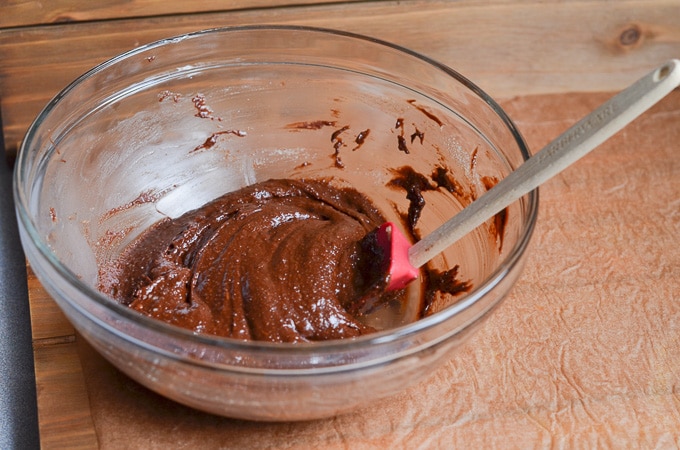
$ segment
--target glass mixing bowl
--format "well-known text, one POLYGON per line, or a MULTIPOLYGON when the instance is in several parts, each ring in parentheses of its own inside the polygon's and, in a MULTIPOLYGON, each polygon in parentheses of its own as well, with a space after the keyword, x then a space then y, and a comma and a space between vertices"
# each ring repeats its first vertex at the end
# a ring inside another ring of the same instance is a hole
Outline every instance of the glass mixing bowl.
POLYGON ((158 393, 194 408, 229 417, 260 420, 306 420, 338 414, 399 392, 432 373, 505 297, 519 276, 537 213, 538 197, 535 191, 508 207, 502 221, 492 219, 433 260, 431 266, 444 270, 460 264, 459 277, 473 284, 469 293, 437 296, 427 316, 414 320, 422 296, 417 281, 410 287, 408 303, 368 317, 381 331, 355 339, 295 344, 249 342, 197 334, 148 318, 102 295, 97 289, 99 266, 117 256, 138 234, 163 218, 178 216, 230 191, 269 178, 324 178, 340 186, 352 186, 364 193, 392 220, 399 222, 409 203, 403 192, 387 186, 396 169, 407 166, 427 176, 443 168, 455 182, 455 190, 441 188, 424 193, 426 205, 417 228, 424 236, 522 163, 529 155, 524 140, 500 107, 480 89, 453 70, 410 51, 378 40, 335 31, 296 27, 255 26, 202 31, 146 45, 107 61, 75 80, 45 107, 28 131, 17 160, 14 189, 23 247, 34 272, 84 339, 124 373, 158 393))

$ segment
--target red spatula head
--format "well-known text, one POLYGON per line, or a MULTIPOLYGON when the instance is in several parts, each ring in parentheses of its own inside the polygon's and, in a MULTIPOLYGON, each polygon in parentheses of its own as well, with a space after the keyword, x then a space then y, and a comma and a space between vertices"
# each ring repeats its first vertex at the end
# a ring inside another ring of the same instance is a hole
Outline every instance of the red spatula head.
POLYGON ((387 290, 396 290, 405 288, 409 283, 417 278, 419 271, 409 262, 408 250, 412 245, 394 223, 390 222, 386 222, 377 229, 377 244, 383 251, 383 257, 389 261, 388 272, 387 290))

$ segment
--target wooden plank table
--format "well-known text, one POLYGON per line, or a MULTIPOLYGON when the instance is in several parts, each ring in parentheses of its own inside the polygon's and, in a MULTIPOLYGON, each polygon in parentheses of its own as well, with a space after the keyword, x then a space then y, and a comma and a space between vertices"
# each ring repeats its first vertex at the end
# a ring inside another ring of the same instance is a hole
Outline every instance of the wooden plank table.
MULTIPOLYGON (((426 382, 370 408, 327 420, 300 423, 264 424, 225 419, 197 412, 160 397, 125 377, 81 341, 33 276, 29 276, 41 436, 44 448, 174 448, 413 448, 417 447, 504 448, 544 447, 675 448, 680 445, 680 257, 680 164, 676 163, 680 133, 680 90, 675 92, 596 151, 541 188, 539 220, 524 274, 508 298, 475 336, 426 382)), ((533 149, 537 149, 607 98, 610 94, 562 94, 518 97, 502 101, 533 149)))
MULTIPOLYGON (((676 91, 598 150, 541 188, 539 220, 524 275, 508 298, 476 335, 427 381, 394 398, 352 414, 315 422, 264 424, 218 418, 185 408, 144 389, 114 369, 80 339, 28 269, 41 440, 43 448, 263 448, 548 447, 635 447, 676 448, 680 446, 680 193, 678 153, 680 138, 680 92, 676 91)), ((7 142, 16 148, 31 120, 52 95, 89 67, 126 49, 158 38, 214 26, 255 23, 289 23, 330 27, 359 32, 407 46, 455 67, 499 99, 535 151, 611 95, 669 57, 680 57, 680 1, 530 1, 278 2, 240 0, 227 10, 221 2, 203 2, 205 9, 188 15, 182 1, 114 1, 96 9, 91 3, 59 0, 39 15, 30 12, 37 2, 18 1, 0 5, 0 102, 7 142)))
POLYGON ((126 50, 161 38, 212 27, 257 24, 290 24, 326 27, 364 34, 399 44, 435 59, 461 72, 495 97, 556 92, 620 90, 655 66, 680 53, 680 2, 676 0, 621 0, 614 2, 602 0, 568 1, 508 0, 407 1, 315 2, 270 1, 271 8, 258 7, 264 0, 240 0, 234 3, 239 9, 215 10, 216 1, 206 2, 205 9, 196 14, 180 14, 187 3, 179 0, 163 2, 151 0, 107 1, 108 8, 97 7, 101 2, 72 1, 38 2, 18 0, 0 5, 0 23, 12 24, 15 11, 27 10, 15 20, 23 25, 0 28, 0 100, 6 141, 14 151, 30 123, 53 95, 74 79, 95 65, 126 50), (32 16, 67 21, 41 26, 30 25, 32 16), (133 14, 148 14, 154 7, 158 15, 137 17, 133 14))

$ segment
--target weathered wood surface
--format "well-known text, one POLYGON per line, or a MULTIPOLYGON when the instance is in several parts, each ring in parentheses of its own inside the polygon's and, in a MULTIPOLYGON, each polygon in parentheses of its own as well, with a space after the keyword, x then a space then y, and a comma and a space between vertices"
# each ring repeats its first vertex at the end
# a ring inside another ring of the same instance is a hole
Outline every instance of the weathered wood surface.
POLYGON ((44 449, 51 448, 91 449, 97 447, 97 440, 81 363, 75 331, 56 304, 46 292, 29 267, 28 272, 28 286, 31 316, 38 411, 41 445, 44 449))
MULTIPOLYGON (((197 1, 175 0, 111 0, 103 1, 81 0, 51 0, 42 2, 31 0, 13 0, 0 4, 0 28, 89 21, 128 18, 139 18, 181 14, 210 13, 241 10, 260 8, 270 8, 291 7, 309 4, 339 3, 339 0, 205 0, 197 1)), ((341 0, 346 3, 359 0, 341 0)))
MULTIPOLYGON (((183 14, 180 5, 193 5, 197 2, 168 2, 167 8, 152 2, 105 2, 109 7, 83 9, 82 16, 71 14, 82 22, 52 24, 48 26, 25 26, 0 29, 0 104, 9 151, 13 153, 30 123, 51 97, 82 73, 99 63, 121 52, 158 39, 211 27, 256 24, 290 24, 326 27, 360 33, 394 42, 442 62, 459 71, 496 97, 558 92, 619 90, 652 68, 672 57, 680 57, 680 0, 609 1, 595 0, 573 1, 435 1, 381 1, 322 3, 296 2, 296 6, 284 6, 289 2, 270 3, 270 7, 262 7, 264 1, 242 0, 243 9, 183 14), (123 19, 111 19, 119 8, 123 19)), ((0 17, 8 17, 12 10, 33 7, 36 2, 17 1, 0 6, 0 17)), ((55 21, 66 1, 59 1, 45 11, 44 21, 55 21)), ((205 3, 210 11, 222 4, 216 1, 205 3)), ((79 2, 90 6, 103 2, 79 2)), ((77 1, 71 7, 81 7, 77 1)))

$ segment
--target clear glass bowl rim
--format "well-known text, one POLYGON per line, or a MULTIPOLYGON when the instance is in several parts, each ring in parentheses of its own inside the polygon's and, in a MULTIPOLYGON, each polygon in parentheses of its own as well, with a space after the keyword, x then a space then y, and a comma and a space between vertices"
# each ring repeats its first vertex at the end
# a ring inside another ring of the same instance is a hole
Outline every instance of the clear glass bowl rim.
MULTIPOLYGON (((484 283, 476 287, 459 301, 443 310, 407 325, 350 339, 302 343, 276 343, 257 341, 245 341, 210 335, 200 334, 150 318, 112 300, 80 280, 78 276, 59 261, 40 236, 27 208, 27 194, 24 189, 26 161, 30 146, 43 121, 57 106, 62 98, 66 96, 88 77, 103 71, 121 61, 165 45, 212 34, 267 31, 309 33, 334 36, 371 45, 383 46, 424 62, 454 79, 478 97, 492 109, 514 137, 524 160, 530 157, 528 147, 518 129, 497 102, 471 81, 451 68, 428 57, 404 47, 379 39, 355 33, 326 28, 292 25, 249 25, 212 28, 179 35, 149 43, 120 54, 97 65, 74 80, 54 97, 38 115, 29 128, 19 150, 14 171, 13 192, 18 219, 40 254, 63 280, 111 313, 151 330, 193 343, 231 350, 242 350, 246 352, 274 351, 278 353, 313 354, 348 351, 397 341, 420 333, 450 319, 473 305, 498 284, 519 263, 530 242, 538 215, 538 188, 528 194, 526 214, 528 219, 523 232, 518 241, 500 265, 484 283)), ((105 322, 89 313, 69 300, 70 304, 95 322, 110 328, 105 322)), ((449 336, 442 336, 438 341, 449 336)))

